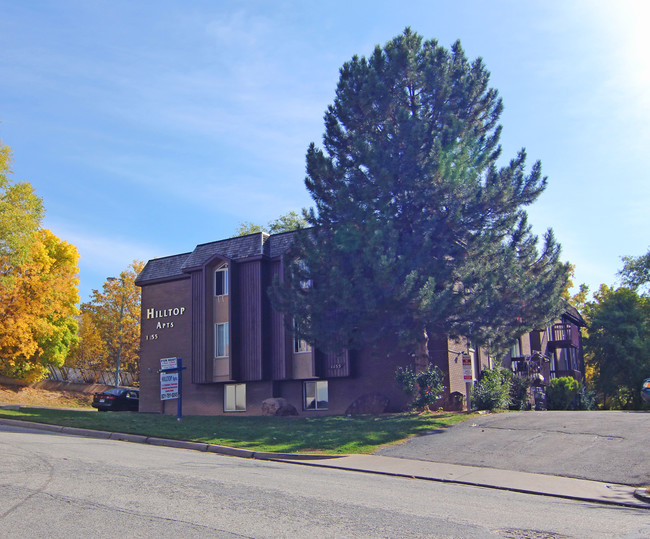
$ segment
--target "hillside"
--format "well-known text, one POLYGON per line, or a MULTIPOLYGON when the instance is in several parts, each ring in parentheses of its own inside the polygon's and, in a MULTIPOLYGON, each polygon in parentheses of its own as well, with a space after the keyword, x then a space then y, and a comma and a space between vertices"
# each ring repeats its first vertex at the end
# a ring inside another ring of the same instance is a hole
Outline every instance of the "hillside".
POLYGON ((5 385, 0 384, 0 405, 5 404, 17 404, 25 406, 39 406, 73 408, 89 408, 92 400, 92 395, 86 395, 81 393, 65 391, 53 391, 29 387, 24 387, 5 385))

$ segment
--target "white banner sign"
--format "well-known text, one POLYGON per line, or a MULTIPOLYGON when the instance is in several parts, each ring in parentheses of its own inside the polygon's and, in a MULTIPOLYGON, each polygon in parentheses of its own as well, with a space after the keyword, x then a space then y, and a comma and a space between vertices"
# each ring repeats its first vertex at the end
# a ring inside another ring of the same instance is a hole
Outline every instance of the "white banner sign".
POLYGON ((178 388, 179 375, 176 371, 175 373, 160 373, 161 395, 161 400, 177 399, 179 397, 178 388))
POLYGON ((473 381, 473 372, 472 359, 470 355, 462 355, 462 359, 464 378, 465 382, 473 381))
POLYGON ((172 369, 176 369, 177 367, 177 359, 178 358, 175 357, 171 358, 161 358, 160 360, 161 370, 172 369))

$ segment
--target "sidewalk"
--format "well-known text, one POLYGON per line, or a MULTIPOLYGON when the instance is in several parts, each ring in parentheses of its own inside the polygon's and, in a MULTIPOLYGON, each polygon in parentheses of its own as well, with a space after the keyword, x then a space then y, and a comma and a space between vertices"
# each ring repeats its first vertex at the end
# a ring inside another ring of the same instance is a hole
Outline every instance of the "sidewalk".
POLYGON ((326 460, 293 460, 289 458, 272 459, 298 464, 389 475, 418 479, 461 484, 592 502, 650 509, 650 497, 645 501, 634 494, 642 495, 637 488, 624 485, 540 474, 480 467, 422 461, 374 455, 352 455, 326 460))
POLYGON ((231 456, 279 462, 401 477, 484 487, 489 488, 623 506, 650 509, 650 497, 646 497, 644 490, 624 485, 548 475, 473 466, 440 463, 374 455, 329 456, 325 455, 303 455, 257 452, 203 443, 190 442, 50 425, 9 419, 0 419, 0 425, 73 435, 117 440, 210 452, 231 456))

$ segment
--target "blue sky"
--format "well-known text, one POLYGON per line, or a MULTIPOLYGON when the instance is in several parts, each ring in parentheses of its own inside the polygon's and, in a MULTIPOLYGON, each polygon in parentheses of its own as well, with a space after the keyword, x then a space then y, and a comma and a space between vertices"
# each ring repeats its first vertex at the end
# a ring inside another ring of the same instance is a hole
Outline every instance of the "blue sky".
POLYGON ((540 159, 549 187, 528 213, 536 234, 552 227, 563 248, 563 258, 576 266, 576 283, 615 284, 621 256, 644 254, 650 245, 650 188, 648 159, 650 144, 650 40, 644 27, 650 19, 650 3, 642 1, 367 1, 146 1, 0 0, 0 140, 13 149, 15 180, 32 182, 47 207, 45 226, 80 250, 81 300, 136 259, 141 260, 189 251, 197 244, 231 237, 242 220, 263 224, 284 213, 312 205, 304 185, 306 149, 311 141, 321 144, 325 108, 333 101, 340 66, 355 54, 367 55, 407 27, 448 47, 459 38, 469 58, 482 56, 504 101, 502 146, 508 159, 525 146, 530 162, 540 159))

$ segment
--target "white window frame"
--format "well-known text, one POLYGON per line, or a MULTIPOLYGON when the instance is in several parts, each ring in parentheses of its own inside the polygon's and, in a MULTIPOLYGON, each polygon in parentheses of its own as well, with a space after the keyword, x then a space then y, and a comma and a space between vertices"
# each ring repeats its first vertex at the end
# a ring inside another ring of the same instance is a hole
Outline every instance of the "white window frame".
POLYGON ((229 271, 228 264, 225 264, 215 270, 214 279, 214 294, 216 297, 227 296, 229 293, 229 271), (218 293, 220 288, 222 293, 218 293))
POLYGON ((519 337, 511 347, 510 352, 510 357, 513 358, 522 357, 521 348, 521 341, 519 337))
POLYGON ((224 384, 224 412, 246 412, 246 384, 224 384))
POLYGON ((216 323, 214 327, 214 354, 215 358, 229 357, 229 322, 223 323, 216 323), (219 328, 223 326, 223 352, 224 353, 220 354, 220 344, 222 344, 219 338, 219 328))
MULTIPOLYGON (((304 290, 308 289, 312 287, 312 279, 309 279, 305 280, 300 280, 299 284, 300 288, 304 290)), ((297 263, 299 267, 302 271, 307 271, 307 264, 303 261, 298 259, 297 263)))
POLYGON ((302 339, 297 336, 296 327, 296 322, 294 317, 293 322, 294 334, 293 339, 294 353, 306 353, 311 352, 311 346, 306 340, 302 339))
POLYGON ((316 381, 307 381, 303 382, 303 409, 311 411, 328 410, 329 408, 329 389, 327 380, 318 380, 316 381), (323 401, 319 401, 318 397, 323 395, 327 398, 323 401), (319 402, 325 402, 325 404, 319 407, 319 402), (313 401, 313 407, 309 406, 313 401), (314 399, 312 400, 308 402, 308 399, 314 399), (313 390, 309 389, 313 386, 313 390))

